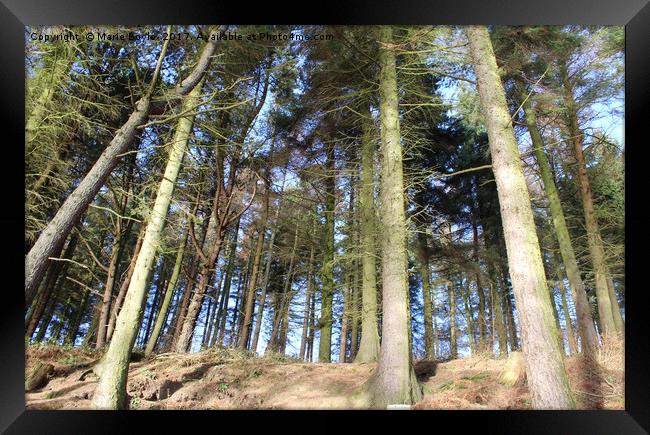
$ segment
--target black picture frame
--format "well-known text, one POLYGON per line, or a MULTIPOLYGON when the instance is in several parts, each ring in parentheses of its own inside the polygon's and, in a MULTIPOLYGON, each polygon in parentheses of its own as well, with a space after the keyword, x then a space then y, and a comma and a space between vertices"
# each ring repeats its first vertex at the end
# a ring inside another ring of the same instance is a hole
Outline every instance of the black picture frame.
POLYGON ((22 0, 2 0, 0 7, 0 89, 3 131, 0 148, 5 158, 0 171, 3 199, 0 223, 4 252, 0 328, 0 430, 8 434, 80 434, 166 432, 172 429, 172 419, 184 426, 184 431, 226 431, 225 420, 241 425, 245 432, 254 431, 253 425, 290 431, 294 416, 307 417, 298 431, 351 429, 352 425, 392 420, 399 430, 464 431, 470 426, 482 433, 571 434, 638 434, 650 432, 650 384, 648 374, 648 323, 644 316, 648 300, 643 278, 646 270, 647 218, 642 209, 648 184, 644 183, 648 142, 646 128, 650 103, 650 6, 646 0, 607 1, 603 0, 513 0, 489 1, 449 0, 437 2, 388 0, 338 3, 285 1, 257 4, 231 1, 214 3, 192 0, 149 0, 137 2, 125 0, 70 1, 22 0), (406 415, 373 411, 338 411, 329 416, 314 412, 228 411, 145 412, 107 411, 26 411, 24 391, 24 354, 23 295, 20 291, 23 262, 19 253, 23 248, 24 208, 24 184, 17 182, 24 173, 22 146, 24 139, 24 26, 46 24, 165 24, 236 23, 406 24, 494 24, 528 25, 558 24, 626 25, 625 125, 627 202, 626 207, 626 324, 625 411, 422 411, 406 415))

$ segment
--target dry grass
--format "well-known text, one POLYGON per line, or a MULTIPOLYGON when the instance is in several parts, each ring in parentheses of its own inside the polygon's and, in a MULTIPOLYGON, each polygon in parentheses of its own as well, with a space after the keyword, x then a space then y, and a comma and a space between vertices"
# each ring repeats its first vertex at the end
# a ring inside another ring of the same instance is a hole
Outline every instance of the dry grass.
MULTIPOLYGON (((356 394, 375 369, 375 364, 321 364, 307 363, 278 355, 255 358, 250 353, 230 349, 216 348, 193 354, 159 354, 130 364, 127 390, 131 409, 344 409, 365 407, 356 394)), ((469 358, 433 363, 426 361, 416 361, 425 396, 413 409, 528 409, 532 407, 525 379, 510 387, 497 382, 507 359, 494 359, 485 354, 469 358)), ((59 368, 44 388, 26 394, 27 409, 88 409, 97 380, 92 374, 80 381, 79 376, 100 355, 96 352, 82 349, 65 349, 49 346, 29 348, 27 359, 55 362, 59 368)), ((566 359, 570 382, 580 409, 624 409, 621 347, 611 343, 592 362, 576 356, 566 359)))
POLYGON ((597 354, 597 359, 600 366, 607 370, 624 371, 624 364, 625 350, 623 338, 613 337, 604 341, 597 354))

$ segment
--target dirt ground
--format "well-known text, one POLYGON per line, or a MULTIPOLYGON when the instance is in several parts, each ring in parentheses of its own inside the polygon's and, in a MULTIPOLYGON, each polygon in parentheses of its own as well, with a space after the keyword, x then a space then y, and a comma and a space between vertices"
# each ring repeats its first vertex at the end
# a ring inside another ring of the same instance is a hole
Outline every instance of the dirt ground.
MULTIPOLYGON (((358 409, 368 407, 359 392, 375 368, 375 364, 325 364, 307 363, 283 357, 254 358, 249 355, 226 349, 214 349, 194 354, 164 354, 130 363, 128 385, 130 409, 358 409)), ((506 360, 481 357, 473 357, 442 362, 416 362, 416 370, 425 395, 412 409, 531 409, 531 402, 524 379, 510 387, 499 384, 498 378, 506 360)), ((26 362, 27 371, 38 365, 51 364, 44 386, 26 393, 26 409, 88 409, 97 379, 90 369, 100 356, 93 351, 46 346, 31 346, 28 351, 26 362)), ((579 357, 567 358, 567 367, 575 398, 580 409, 624 409, 624 380, 622 359, 610 352, 601 356, 598 364, 586 364, 579 357)))

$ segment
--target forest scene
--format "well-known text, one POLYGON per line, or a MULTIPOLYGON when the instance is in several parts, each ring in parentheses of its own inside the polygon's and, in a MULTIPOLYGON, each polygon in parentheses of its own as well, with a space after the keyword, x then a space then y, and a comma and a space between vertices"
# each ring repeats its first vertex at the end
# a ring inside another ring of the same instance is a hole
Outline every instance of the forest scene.
POLYGON ((159 25, 25 27, 25 397, 27 409, 624 409, 625 251, 624 26, 480 26, 159 25))

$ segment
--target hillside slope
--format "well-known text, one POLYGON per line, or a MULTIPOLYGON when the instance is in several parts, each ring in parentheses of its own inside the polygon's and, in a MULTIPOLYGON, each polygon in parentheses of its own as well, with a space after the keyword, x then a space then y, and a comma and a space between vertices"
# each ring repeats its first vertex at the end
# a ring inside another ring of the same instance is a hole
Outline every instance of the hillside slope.
MULTIPOLYGON (((164 354, 130 363, 128 390, 131 409, 359 409, 368 407, 359 391, 375 368, 375 364, 327 364, 307 363, 283 357, 254 358, 249 355, 226 349, 214 349, 192 354, 164 354)), ((530 400, 523 378, 511 386, 499 384, 499 376, 506 364, 505 360, 475 357, 438 363, 421 361, 415 364, 425 395, 413 409, 530 409, 530 400)), ((26 393, 27 409, 88 409, 97 378, 89 370, 100 355, 92 351, 45 346, 29 348, 27 358, 27 372, 31 373, 35 367, 50 364, 45 385, 26 393)), ((600 364, 598 369, 592 369, 588 378, 579 379, 576 374, 585 372, 585 364, 580 358, 567 358, 567 364, 575 396, 580 408, 624 409, 622 360, 615 364, 600 364)))

